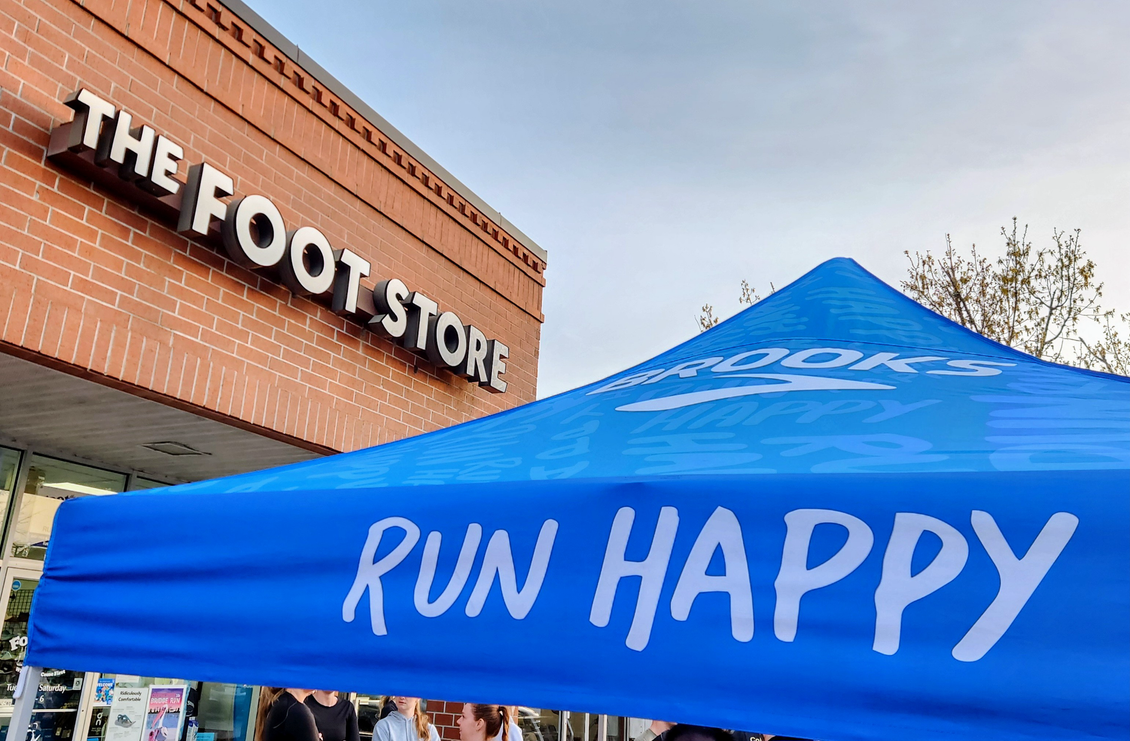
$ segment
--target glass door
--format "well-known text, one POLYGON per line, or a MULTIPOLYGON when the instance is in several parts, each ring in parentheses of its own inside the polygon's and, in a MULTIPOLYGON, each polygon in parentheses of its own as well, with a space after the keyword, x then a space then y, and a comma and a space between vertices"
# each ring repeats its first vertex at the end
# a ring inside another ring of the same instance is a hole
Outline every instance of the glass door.
MULTIPOLYGON (((27 647, 27 629, 32 597, 41 576, 36 571, 9 568, 6 574, 0 596, 0 610, 3 616, 3 623, 0 632, 0 734, 5 735, 12 713, 14 692, 27 647)), ((84 673, 44 668, 37 693, 29 729, 28 741, 72 741, 78 720, 84 681, 84 673)))

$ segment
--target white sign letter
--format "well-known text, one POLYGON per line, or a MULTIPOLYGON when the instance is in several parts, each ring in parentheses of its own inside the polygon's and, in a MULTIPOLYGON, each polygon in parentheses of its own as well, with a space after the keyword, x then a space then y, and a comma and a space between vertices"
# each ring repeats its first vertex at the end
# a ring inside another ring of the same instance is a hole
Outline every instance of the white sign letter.
POLYGON ((219 199, 234 194, 233 180, 227 175, 206 163, 200 163, 189 168, 187 184, 184 193, 177 229, 178 233, 199 236, 207 236, 213 219, 225 220, 228 205, 219 199))
POLYGON ((68 147, 72 152, 97 149, 103 122, 114 118, 118 110, 111 104, 84 88, 80 88, 65 99, 64 104, 73 109, 75 113, 68 139, 68 147))
POLYGON ((439 532, 431 532, 426 541, 420 570, 414 592, 414 603, 417 610, 423 617, 437 617, 447 611, 458 597, 467 582, 482 535, 482 526, 472 522, 468 527, 453 574, 448 584, 434 604, 428 601, 436 569, 442 537, 439 532))
POLYGON ((706 592, 727 592, 730 596, 731 628, 733 639, 744 642, 750 641, 754 633, 754 610, 747 558, 740 524, 733 512, 722 507, 717 507, 705 524, 694 544, 682 571, 671 601, 672 618, 681 621, 687 620, 694 601, 699 594, 706 592), (709 576, 706 572, 715 551, 720 546, 725 566, 725 576, 709 576))
POLYGON ((796 635, 801 597, 808 592, 828 586, 846 577, 859 567, 869 554, 875 539, 870 528, 859 518, 838 511, 818 509, 800 509, 789 512, 784 517, 787 529, 779 574, 774 584, 776 592, 776 603, 774 615, 774 632, 779 641, 792 642, 796 635), (848 530, 847 540, 838 552, 816 567, 808 570, 807 565, 811 537, 815 527, 825 523, 841 525, 848 530))
POLYGON ((1053 515, 1045 525, 1023 558, 1017 559, 994 520, 987 512, 974 510, 971 516, 973 528, 996 567, 1000 578, 1000 586, 997 596, 951 653, 956 660, 969 662, 976 661, 985 655, 1005 633, 1047 573, 1073 535, 1078 524, 1078 518, 1070 513, 1060 512, 1053 515))
POLYGON ((901 512, 896 514, 894 528, 884 557, 881 580, 874 597, 877 615, 873 650, 892 656, 899 648, 902 614, 906 607, 943 587, 955 578, 964 567, 968 556, 968 545, 963 536, 954 528, 941 520, 922 514, 901 512), (911 575, 912 556, 924 531, 934 532, 941 540, 942 546, 935 558, 917 575, 911 575))
POLYGON ((504 602, 511 616, 519 620, 524 619, 531 609, 540 591, 547 569, 558 526, 557 522, 551 519, 544 522, 539 534, 523 589, 518 591, 512 554, 508 533, 503 530, 495 531, 488 544, 479 576, 466 608, 466 613, 470 618, 479 615, 488 596, 497 572, 504 602))
POLYGON ((609 623, 616 591, 621 579, 630 576, 638 576, 642 578, 634 616, 625 644, 633 650, 642 651, 647 645, 678 526, 678 513, 674 507, 662 507, 649 553, 643 562, 630 562, 625 559, 625 551, 636 513, 629 507, 621 507, 614 518, 590 615, 590 622, 597 627, 605 627, 609 623))
POLYGON ((369 589, 372 632, 379 636, 387 634, 383 610, 383 591, 380 578, 401 563, 419 540, 420 530, 413 522, 401 517, 388 517, 372 525, 362 551, 354 583, 343 604, 342 617, 345 622, 353 622, 358 604, 366 589, 369 589), (394 549, 379 560, 375 560, 377 551, 384 532, 393 526, 405 531, 405 537, 394 549))

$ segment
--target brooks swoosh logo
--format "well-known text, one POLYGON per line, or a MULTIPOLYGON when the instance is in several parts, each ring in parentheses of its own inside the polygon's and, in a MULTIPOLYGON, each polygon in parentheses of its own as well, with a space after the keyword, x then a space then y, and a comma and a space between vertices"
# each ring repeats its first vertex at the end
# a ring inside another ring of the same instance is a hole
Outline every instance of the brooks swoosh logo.
POLYGON ((731 378, 735 377, 765 379, 779 382, 700 391, 640 401, 618 407, 616 411, 637 412, 664 411, 724 399, 753 395, 799 391, 824 390, 890 390, 896 387, 883 384, 822 377, 785 374, 732 374, 724 377, 731 378))

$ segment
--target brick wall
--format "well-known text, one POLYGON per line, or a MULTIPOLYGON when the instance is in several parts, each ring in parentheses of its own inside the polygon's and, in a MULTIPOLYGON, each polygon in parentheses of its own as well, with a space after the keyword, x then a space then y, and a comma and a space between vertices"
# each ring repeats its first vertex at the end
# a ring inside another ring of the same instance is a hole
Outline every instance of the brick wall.
POLYGON ((459 741, 459 731, 455 721, 462 712, 464 701, 451 701, 427 700, 427 711, 441 738, 445 741, 459 741))
POLYGON ((464 421, 535 398, 544 263, 503 228, 481 213, 310 74, 218 3, 196 0, 4 0, 0 7, 0 347, 160 399, 188 405, 322 449, 351 450, 464 421), (184 146, 186 164, 205 160, 234 177, 237 194, 262 193, 279 206, 287 223, 317 226, 335 247, 348 247, 374 264, 364 287, 382 278, 398 277, 509 346, 508 394, 490 395, 306 299, 292 295, 273 278, 243 269, 209 247, 177 236, 172 224, 144 213, 45 161, 49 131, 72 117, 61 100, 82 85, 184 146))

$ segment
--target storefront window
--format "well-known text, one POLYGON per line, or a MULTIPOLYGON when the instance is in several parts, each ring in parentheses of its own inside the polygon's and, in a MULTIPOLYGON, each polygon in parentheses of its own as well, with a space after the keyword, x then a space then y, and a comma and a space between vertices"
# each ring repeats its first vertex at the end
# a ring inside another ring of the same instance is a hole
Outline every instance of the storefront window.
MULTIPOLYGON (((0 733, 5 733, 13 708, 13 695, 26 652, 27 640, 27 626, 31 603, 38 580, 33 578, 10 578, 3 625, 0 631, 0 733)), ((83 673, 44 668, 33 708, 28 738, 33 741, 72 741, 83 687, 83 673)))
POLYGON ((362 741, 368 741, 373 735, 376 723, 391 711, 394 707, 387 696, 357 694, 356 700, 359 734, 362 741), (384 708, 387 702, 389 708, 384 708))
POLYGON ((11 498, 19 468, 20 455, 18 451, 7 448, 0 447, 0 525, 4 524, 2 518, 6 516, 11 498))
POLYGON ((115 709, 114 699, 123 689, 174 686, 188 687, 186 723, 194 718, 198 725, 196 741, 248 741, 253 731, 254 715, 252 711, 257 695, 255 687, 249 685, 189 682, 185 680, 106 674, 99 678, 86 741, 101 741, 106 738, 108 728, 118 722, 121 708, 115 709))
POLYGON ((599 715, 575 711, 567 713, 567 721, 565 725, 565 735, 566 741, 599 741, 599 715))
POLYGON ((253 735, 254 713, 252 709, 257 703, 257 694, 254 687, 249 685, 210 683, 202 683, 200 689, 200 697, 197 707, 197 715, 199 726, 197 741, 247 741, 253 735))
POLYGON ((155 489, 170 486, 167 483, 140 477, 135 477, 131 486, 131 491, 155 489))
POLYGON ((12 543, 12 556, 43 561, 55 513, 62 501, 79 496, 112 494, 126 489, 126 475, 88 466, 38 455, 32 455, 23 494, 13 528, 12 543))
MULTIPOLYGON (((190 684, 183 680, 123 675, 105 674, 98 677, 87 737, 87 741, 96 741, 105 738, 109 727, 114 723, 111 719, 111 712, 115 698, 122 688, 141 688, 147 690, 153 686, 186 686, 190 684)), ((123 727, 131 727, 138 721, 132 717, 118 719, 117 725, 123 727)))
POLYGON ((524 741, 558 741, 562 738, 559 733, 560 718, 561 714, 557 711, 519 706, 517 710, 516 720, 522 731, 524 741))

